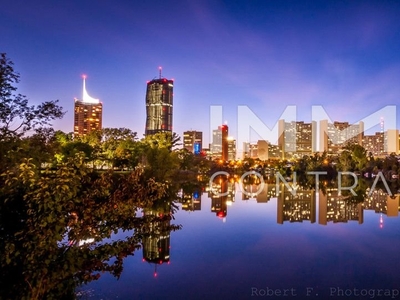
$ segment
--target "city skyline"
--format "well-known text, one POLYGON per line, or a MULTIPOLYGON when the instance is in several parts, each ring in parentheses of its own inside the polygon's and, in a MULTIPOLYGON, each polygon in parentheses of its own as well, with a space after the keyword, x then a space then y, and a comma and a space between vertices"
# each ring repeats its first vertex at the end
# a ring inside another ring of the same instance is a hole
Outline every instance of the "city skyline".
POLYGON ((311 121, 311 105, 322 105, 332 120, 354 123, 387 105, 397 105, 400 98, 400 25, 397 20, 400 10, 400 3, 371 1, 365 2, 268 2, 262 1, 229 3, 225 1, 193 3, 181 1, 130 4, 122 1, 119 5, 100 3, 94 5, 87 1, 72 1, 57 6, 46 0, 20 5, 18 1, 7 1, 0 15, 1 51, 6 52, 21 76, 18 92, 27 96, 33 104, 58 99, 67 112, 63 120, 54 122, 54 128, 70 132, 73 121, 73 99, 80 91, 78 83, 80 74, 88 74, 91 93, 104 102, 103 127, 125 127, 137 132, 140 139, 144 134, 146 81, 157 76, 158 67, 163 66, 165 77, 175 79, 174 102, 174 131, 182 137, 183 132, 189 130, 203 131, 204 147, 210 143, 209 126, 210 106, 223 106, 223 120, 227 120, 231 135, 237 137, 237 110, 239 105, 246 105, 271 129, 288 105, 297 105, 297 120, 311 121), (163 13, 168 6, 168 14, 163 13))

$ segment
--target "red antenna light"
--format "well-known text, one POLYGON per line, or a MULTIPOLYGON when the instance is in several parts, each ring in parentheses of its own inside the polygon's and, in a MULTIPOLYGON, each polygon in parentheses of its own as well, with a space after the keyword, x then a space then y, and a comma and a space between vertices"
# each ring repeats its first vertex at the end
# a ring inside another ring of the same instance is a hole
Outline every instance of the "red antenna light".
POLYGON ((82 78, 85 79, 87 78, 87 75, 86 74, 82 74, 82 78))

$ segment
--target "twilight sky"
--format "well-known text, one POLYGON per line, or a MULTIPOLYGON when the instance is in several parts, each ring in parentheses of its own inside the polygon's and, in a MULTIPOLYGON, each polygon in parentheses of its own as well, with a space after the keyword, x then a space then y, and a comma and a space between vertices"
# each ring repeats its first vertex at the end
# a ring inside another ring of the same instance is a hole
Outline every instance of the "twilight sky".
MULTIPOLYGON (((77 0, 61 1, 39 0, 2 0, 0 14, 0 52, 6 52, 21 75, 19 92, 28 96, 32 103, 58 99, 67 112, 63 120, 54 123, 55 128, 68 132, 73 130, 73 99, 82 95, 82 74, 87 74, 87 90, 92 97, 101 99, 104 106, 103 127, 126 127, 138 132, 139 138, 144 134, 146 81, 158 77, 158 67, 163 66, 163 76, 174 79, 174 131, 182 136, 185 130, 199 130, 204 132, 204 147, 209 146, 210 106, 222 105, 223 121, 227 121, 230 135, 237 136, 238 107, 245 105, 266 125, 272 129, 288 105, 296 106, 296 119, 311 122, 312 105, 321 105, 332 120, 356 122, 387 106, 400 104, 400 1, 269 1, 265 0, 241 1, 181 1, 77 0)), ((259 138, 253 130, 249 139, 255 141, 259 138)), ((397 129, 400 120, 397 107, 397 129)), ((372 132, 380 130, 373 127, 372 132)))

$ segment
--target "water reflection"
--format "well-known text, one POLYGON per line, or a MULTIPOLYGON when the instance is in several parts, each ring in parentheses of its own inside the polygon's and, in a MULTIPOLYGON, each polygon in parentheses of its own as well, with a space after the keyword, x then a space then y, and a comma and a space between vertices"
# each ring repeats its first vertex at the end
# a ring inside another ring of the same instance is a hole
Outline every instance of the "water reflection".
POLYGON ((197 211, 201 210, 201 201, 202 189, 195 187, 192 191, 188 192, 186 192, 182 191, 181 199, 182 209, 182 210, 189 211, 197 211))
POLYGON ((350 201, 349 196, 345 196, 339 195, 338 189, 328 189, 326 193, 320 192, 319 195, 319 224, 323 225, 327 225, 328 222, 339 223, 344 223, 350 221, 356 221, 360 224, 364 223, 364 218, 363 203, 357 203, 350 201))
POLYGON ((143 213, 145 218, 151 216, 157 218, 156 220, 148 224, 147 232, 143 236, 142 241, 142 245, 143 261, 150 263, 155 265, 154 276, 157 276, 157 265, 161 265, 165 263, 169 264, 170 258, 170 239, 171 211, 162 211, 158 210, 145 209, 143 213))
MULTIPOLYGON (((112 291, 105 291, 101 287, 105 282, 92 285, 99 293, 97 299, 117 296, 122 299, 138 298, 147 299, 213 299, 217 294, 219 299, 251 299, 251 287, 280 289, 295 288, 299 299, 324 299, 330 296, 330 287, 351 288, 389 288, 397 286, 393 278, 400 264, 397 259, 396 220, 389 220, 383 216, 398 216, 399 206, 399 194, 391 198, 382 187, 370 193, 369 185, 363 183, 360 196, 354 197, 349 193, 339 194, 337 186, 321 183, 321 190, 317 191, 309 185, 299 186, 295 195, 282 183, 278 189, 274 182, 266 183, 263 187, 255 182, 246 182, 241 189, 238 181, 217 178, 211 187, 207 185, 200 186, 196 185, 183 187, 179 195, 182 210, 176 214, 177 222, 183 224, 183 229, 175 234, 163 233, 162 224, 169 225, 168 221, 159 220, 159 228, 148 227, 147 236, 143 236, 143 263, 132 258, 126 276, 118 282, 109 279, 112 291), (312 287, 319 296, 306 297, 306 287, 312 287), (385 221, 387 231, 377 234, 385 221), (170 260, 171 255, 175 263, 165 266, 170 260), (150 264, 156 279, 146 266, 150 264), (162 274, 157 275, 157 268, 162 269, 162 274), (132 282, 137 282, 137 287, 131 287, 132 282), (377 218, 371 222, 371 216, 377 218), (172 243, 173 251, 168 247, 172 243), (381 253, 372 259, 375 253, 381 253), (212 282, 219 282, 217 287, 212 282)), ((153 216, 160 218, 168 214, 168 209, 144 210, 144 216, 153 216)))
POLYGON ((315 222, 316 208, 316 198, 314 190, 305 190, 301 188, 297 190, 296 196, 289 191, 287 187, 282 187, 282 192, 278 195, 277 200, 277 223, 282 224, 287 221, 292 222, 298 222, 309 221, 313 224, 315 222))
MULTIPOLYGON (((99 279, 102 273, 106 272, 117 278, 121 276, 125 259, 133 254, 142 247, 144 260, 155 265, 169 263, 170 251, 170 233, 182 227, 171 223, 176 207, 171 199, 156 200, 153 205, 143 209, 143 215, 137 214, 122 214, 117 208, 106 213, 101 220, 92 220, 95 218, 80 219, 72 215, 66 230, 65 238, 60 241, 56 239, 35 241, 35 236, 24 239, 22 245, 17 244, 13 236, 9 235, 1 239, 7 248, 13 246, 20 256, 31 256, 39 260, 35 266, 31 265, 22 264, 21 260, 15 260, 14 264, 2 269, 2 282, 8 284, 3 284, 0 290, 0 299, 62 299, 66 297, 74 298, 74 291, 77 286, 99 279), (29 278, 33 278, 28 283, 25 268, 29 270, 29 278), (37 283, 38 277, 47 279, 37 283), (39 242, 41 247, 34 246, 39 242)), ((87 215, 90 210, 86 210, 87 215)))
POLYGON ((215 213, 217 217, 224 220, 227 216, 228 211, 228 207, 235 201, 234 197, 235 191, 235 184, 228 180, 223 178, 219 178, 216 183, 214 183, 211 189, 208 193, 208 195, 211 199, 211 212, 215 213))
MULTIPOLYGON (((296 187, 295 193, 289 184, 280 183, 278 190, 275 182, 262 184, 255 178, 250 178, 247 182, 233 181, 223 177, 219 177, 209 186, 205 186, 211 201, 211 212, 215 213, 217 217, 225 219, 228 213, 228 206, 233 205, 235 201, 235 194, 240 192, 242 201, 254 200, 258 203, 268 203, 272 198, 277 199, 277 223, 279 224, 308 221, 315 224, 318 215, 318 224, 323 225, 330 223, 345 223, 352 221, 364 224, 364 210, 371 210, 389 217, 395 217, 399 216, 400 205, 399 194, 389 195, 387 190, 381 188, 372 190, 367 182, 361 181, 355 189, 357 195, 353 195, 349 190, 340 190, 333 185, 329 185, 325 182, 318 191, 309 184, 296 187)), ((201 210, 201 198, 197 191, 184 195, 185 201, 182 205, 182 209, 192 211, 201 210)), ((345 186, 351 186, 352 182, 347 182, 345 186)), ((398 189, 394 188, 389 191, 397 191, 398 189)))
POLYGON ((162 219, 157 223, 159 223, 157 228, 154 224, 150 224, 150 231, 147 236, 144 236, 142 241, 143 255, 144 260, 150 263, 161 264, 169 262, 170 255, 169 251, 170 247, 170 230, 168 230, 170 223, 170 219, 168 218, 164 219, 163 216, 158 216, 162 219))

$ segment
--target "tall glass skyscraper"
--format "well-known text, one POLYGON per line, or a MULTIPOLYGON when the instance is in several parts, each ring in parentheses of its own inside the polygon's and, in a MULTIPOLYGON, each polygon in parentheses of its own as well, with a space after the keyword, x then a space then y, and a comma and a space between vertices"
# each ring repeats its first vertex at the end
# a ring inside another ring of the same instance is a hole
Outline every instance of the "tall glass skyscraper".
POLYGON ((160 78, 151 80, 152 81, 147 82, 146 101, 146 115, 147 113, 146 122, 145 135, 149 135, 154 134, 160 132, 172 132, 173 103, 173 80, 162 78, 160 72, 160 78))

